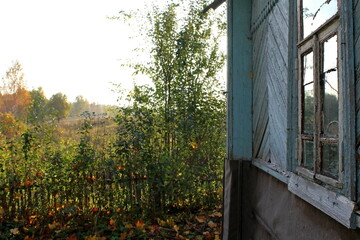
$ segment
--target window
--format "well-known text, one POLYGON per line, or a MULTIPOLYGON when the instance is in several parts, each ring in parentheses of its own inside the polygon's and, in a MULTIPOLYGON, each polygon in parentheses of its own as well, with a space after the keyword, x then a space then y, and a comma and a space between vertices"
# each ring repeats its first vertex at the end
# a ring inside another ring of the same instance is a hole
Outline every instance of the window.
POLYGON ((291 89, 289 96, 289 103, 291 104, 289 124, 289 167, 291 171, 288 186, 288 190, 306 201, 349 228, 356 228, 356 218, 357 202, 360 197, 360 185, 355 184, 360 178, 357 167, 355 147, 356 143, 355 129, 356 125, 356 119, 354 47, 353 2, 343 0, 297 0, 297 6, 290 0, 290 8, 294 15, 290 15, 290 20, 294 27, 290 29, 290 36, 295 36, 290 42, 289 74, 297 80, 290 79, 291 89))
POLYGON ((299 125, 298 142, 298 165, 297 172, 302 175, 325 183, 338 188, 342 188, 342 180, 343 166, 341 153, 339 145, 342 136, 339 121, 341 119, 340 110, 341 64, 339 63, 340 55, 340 18, 338 12, 338 0, 299 0, 298 9, 299 15, 298 58, 298 91, 299 117, 298 121, 299 125))

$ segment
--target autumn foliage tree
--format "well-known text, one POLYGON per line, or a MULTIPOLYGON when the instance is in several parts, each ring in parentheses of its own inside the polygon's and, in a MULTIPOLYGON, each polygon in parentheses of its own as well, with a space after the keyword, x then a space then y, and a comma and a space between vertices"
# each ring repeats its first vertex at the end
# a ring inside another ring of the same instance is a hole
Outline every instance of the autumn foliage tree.
POLYGON ((29 107, 29 113, 28 118, 31 123, 41 122, 45 120, 46 120, 46 116, 48 115, 47 107, 48 99, 47 99, 43 90, 40 86, 38 89, 33 89, 30 93, 31 99, 31 103, 29 107))
POLYGON ((1 113, 0 111, 0 136, 3 136, 7 138, 8 139, 12 139, 16 137, 20 136, 22 130, 23 131, 24 129, 24 125, 20 122, 16 120, 14 116, 10 113, 1 113))
POLYGON ((2 80, 2 85, 0 93, 0 112, 5 113, 10 113, 17 118, 25 118, 28 112, 28 108, 31 102, 31 98, 30 94, 25 85, 23 69, 21 65, 18 61, 15 61, 11 67, 8 70, 2 80))
POLYGON ((67 96, 61 93, 56 93, 58 94, 54 94, 49 100, 47 104, 47 108, 50 114, 50 115, 54 116, 57 120, 60 120, 66 118, 68 115, 71 107, 67 100, 67 96))

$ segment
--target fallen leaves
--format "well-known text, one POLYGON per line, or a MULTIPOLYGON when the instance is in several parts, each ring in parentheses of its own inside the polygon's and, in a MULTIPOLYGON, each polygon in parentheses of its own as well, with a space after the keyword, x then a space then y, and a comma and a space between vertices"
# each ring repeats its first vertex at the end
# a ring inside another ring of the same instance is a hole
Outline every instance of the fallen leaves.
POLYGON ((77 240, 77 237, 74 235, 72 235, 68 237, 67 236, 66 240, 77 240))
POLYGON ((35 240, 34 236, 26 236, 25 235, 24 240, 35 240))
POLYGON ((116 221, 115 219, 111 218, 109 221, 110 226, 111 225, 115 225, 116 221))
POLYGON ((121 233, 119 237, 120 237, 121 240, 125 240, 127 238, 128 234, 126 233, 121 233))
POLYGON ((222 217, 222 213, 221 212, 215 211, 214 213, 209 216, 216 217, 222 217))
POLYGON ((133 227, 133 225, 131 224, 127 224, 126 223, 125 228, 132 229, 133 227))
POLYGON ((216 228, 217 226, 217 224, 212 221, 210 221, 207 223, 210 228, 216 228))
POLYGON ((53 230, 57 228, 60 228, 61 226, 61 224, 57 222, 53 222, 52 224, 48 224, 48 228, 51 230, 53 230))
POLYGON ((195 219, 200 223, 204 223, 206 220, 206 216, 200 215, 199 216, 195 216, 195 219))
POLYGON ((140 230, 143 230, 145 226, 145 223, 143 221, 139 220, 136 222, 136 228, 140 230))
POLYGON ((1 205, 0 207, 0 217, 3 217, 5 213, 4 209, 1 205))
MULTIPOLYGON (((54 212, 51 214, 46 213, 43 215, 34 212, 26 218, 20 218, 13 221, 12 228, 7 229, 8 235, 21 239, 29 240, 40 239, 57 239, 76 240, 80 239, 91 240, 104 240, 111 239, 115 236, 116 239, 168 239, 183 240, 194 239, 209 240, 211 239, 220 240, 222 214, 218 208, 212 211, 201 209, 197 212, 189 213, 179 212, 181 213, 164 215, 162 218, 150 219, 134 219, 124 211, 119 211, 108 209, 90 208, 86 215, 80 214, 75 211, 71 214, 61 215, 63 210, 54 212), (90 223, 96 219, 96 226, 90 223)), ((0 206, 0 217, 3 213, 4 209, 0 206)))
POLYGON ((13 235, 19 235, 20 233, 19 229, 17 228, 12 228, 14 229, 10 229, 10 233, 13 235))
POLYGON ((180 228, 179 226, 175 225, 174 224, 173 229, 177 232, 178 232, 180 228))
POLYGON ((106 240, 106 237, 99 237, 95 235, 91 236, 85 237, 85 240, 106 240))

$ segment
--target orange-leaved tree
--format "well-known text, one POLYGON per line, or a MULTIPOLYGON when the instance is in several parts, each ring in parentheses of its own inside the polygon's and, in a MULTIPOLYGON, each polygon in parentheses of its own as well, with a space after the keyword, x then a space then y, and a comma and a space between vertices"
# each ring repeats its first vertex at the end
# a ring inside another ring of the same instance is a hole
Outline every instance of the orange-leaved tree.
POLYGON ((10 113, 17 118, 25 118, 27 114, 28 108, 31 102, 30 94, 25 85, 23 69, 21 65, 18 61, 15 61, 11 67, 8 70, 5 75, 2 79, 2 85, 0 93, 0 112, 5 113, 10 113))

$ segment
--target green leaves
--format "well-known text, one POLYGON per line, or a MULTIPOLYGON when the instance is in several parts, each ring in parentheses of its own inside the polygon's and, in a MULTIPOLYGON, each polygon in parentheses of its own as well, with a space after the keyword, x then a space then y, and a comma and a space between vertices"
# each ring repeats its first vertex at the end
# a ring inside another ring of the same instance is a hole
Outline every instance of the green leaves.
POLYGON ((150 25, 142 28, 140 35, 146 37, 144 41, 149 43, 145 52, 149 53, 150 62, 138 62, 128 65, 134 69, 135 74, 146 74, 152 81, 151 87, 135 85, 133 90, 128 97, 130 103, 129 107, 119 108, 115 119, 118 125, 117 140, 114 146, 116 150, 115 158, 119 159, 120 164, 128 175, 134 174, 136 180, 141 175, 147 175, 147 181, 129 185, 127 196, 133 196, 127 200, 132 206, 136 204, 141 205, 144 213, 160 214, 170 205, 177 207, 187 206, 189 202, 200 205, 216 202, 220 195, 212 193, 218 190, 222 172, 222 162, 225 152, 225 101, 220 89, 219 72, 223 68, 225 59, 224 55, 220 50, 218 39, 225 32, 222 23, 215 14, 201 14, 205 1, 190 1, 182 4, 171 2, 163 8, 155 7, 146 15, 150 25))
MULTIPOLYGON (((224 64, 224 57, 216 40, 222 33, 221 27, 216 31, 220 21, 214 13, 202 15, 201 11, 206 1, 200 1, 169 5, 164 9, 156 8, 146 16, 151 24, 144 34, 149 40, 149 61, 133 64, 135 73, 146 74, 153 82, 149 87, 136 85, 128 97, 129 105, 116 110, 112 119, 100 117, 86 111, 81 121, 70 120, 33 122, 23 129, 19 128, 16 133, 0 138, 0 164, 3 169, 0 173, 0 195, 4 197, 0 210, 0 223, 17 222, 6 227, 6 234, 32 239, 37 237, 71 239, 101 239, 104 235, 109 239, 151 238, 186 239, 210 239, 219 237, 220 227, 220 214, 218 209, 211 216, 202 209, 214 209, 221 201, 222 167, 225 150, 225 104, 218 75, 224 64)), ((3 116, 0 120, 8 125, 18 128, 11 116, 3 116)), ((40 91, 32 93, 40 103, 45 101, 40 91)), ((86 101, 80 97, 76 100, 81 110, 86 101)), ((59 94, 56 98, 65 100, 59 94)), ((55 96, 51 102, 56 103, 55 96)))

